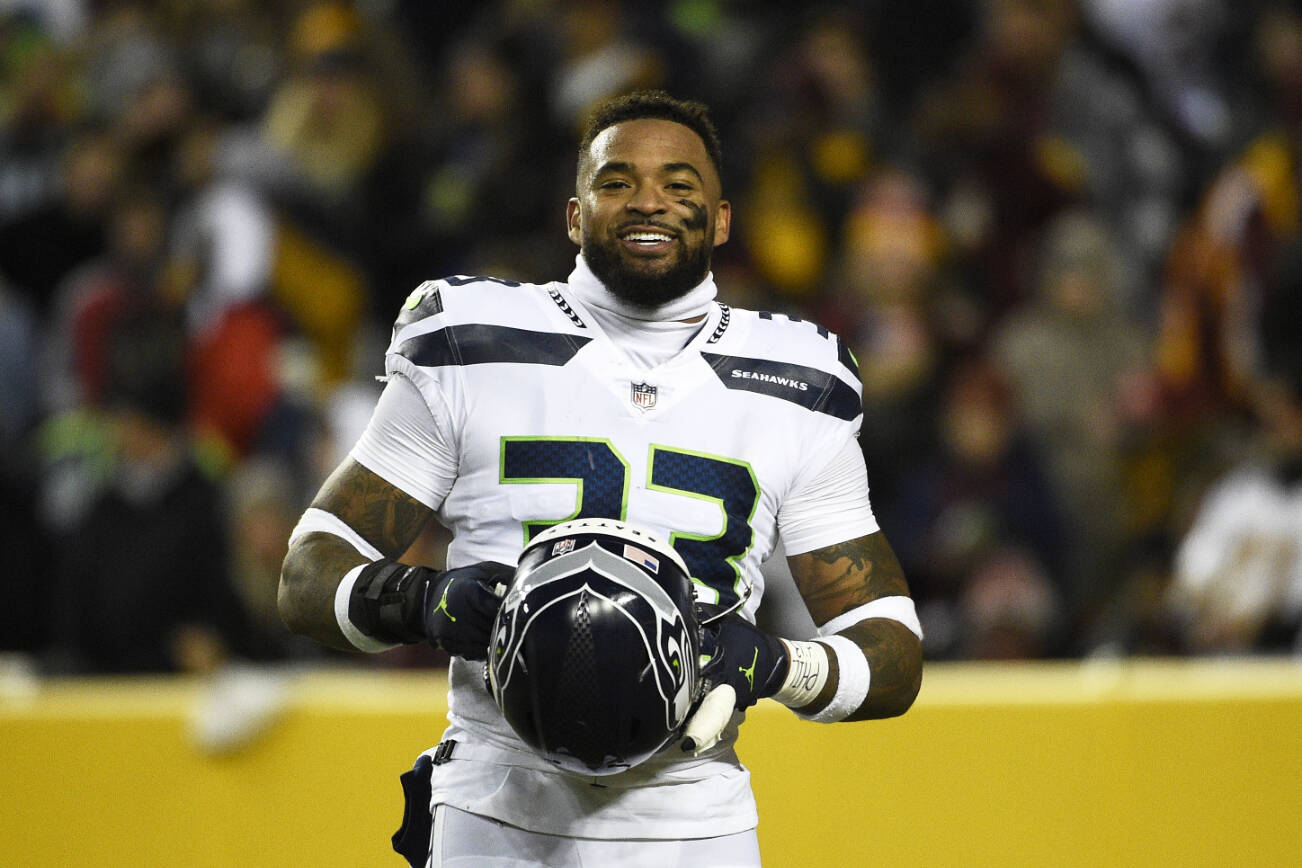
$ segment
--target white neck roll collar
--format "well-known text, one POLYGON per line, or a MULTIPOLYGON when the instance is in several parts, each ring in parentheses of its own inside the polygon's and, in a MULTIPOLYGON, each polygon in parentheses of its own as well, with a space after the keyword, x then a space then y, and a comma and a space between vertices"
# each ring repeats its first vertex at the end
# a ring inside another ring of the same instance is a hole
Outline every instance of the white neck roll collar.
POLYGON ((568 284, 583 304, 633 320, 662 322, 690 320, 707 313, 717 293, 717 288, 712 275, 708 272, 703 281, 683 295, 655 308, 644 308, 631 305, 615 296, 593 273, 581 253, 576 256, 576 265, 568 280, 568 284))

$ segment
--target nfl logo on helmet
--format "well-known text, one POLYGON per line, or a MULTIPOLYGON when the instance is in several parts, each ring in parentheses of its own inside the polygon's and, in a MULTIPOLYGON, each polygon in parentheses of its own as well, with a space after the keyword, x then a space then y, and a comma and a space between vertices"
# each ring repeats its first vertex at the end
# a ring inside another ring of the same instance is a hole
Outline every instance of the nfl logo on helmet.
POLYGON ((640 384, 631 384, 631 400, 635 407, 646 410, 652 408, 656 405, 657 395, 657 386, 651 385, 644 382, 640 384))

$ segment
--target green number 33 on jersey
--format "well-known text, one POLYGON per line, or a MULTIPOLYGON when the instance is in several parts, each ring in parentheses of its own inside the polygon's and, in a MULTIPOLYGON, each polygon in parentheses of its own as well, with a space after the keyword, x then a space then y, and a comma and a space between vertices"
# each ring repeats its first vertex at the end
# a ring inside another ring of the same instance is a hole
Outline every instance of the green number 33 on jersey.
MULTIPOLYGON (((754 543, 751 521, 759 501, 759 487, 752 469, 746 462, 652 444, 648 464, 648 488, 716 504, 722 515, 722 532, 709 536, 674 530, 669 540, 688 566, 694 581, 703 587, 702 601, 730 605, 738 599, 741 583, 740 561, 754 543)), ((597 438, 561 437, 502 437, 500 482, 507 484, 569 483, 577 486, 576 510, 564 519, 528 521, 524 523, 525 542, 549 526, 578 518, 608 518, 626 521, 630 472, 628 462, 608 440, 597 438)))

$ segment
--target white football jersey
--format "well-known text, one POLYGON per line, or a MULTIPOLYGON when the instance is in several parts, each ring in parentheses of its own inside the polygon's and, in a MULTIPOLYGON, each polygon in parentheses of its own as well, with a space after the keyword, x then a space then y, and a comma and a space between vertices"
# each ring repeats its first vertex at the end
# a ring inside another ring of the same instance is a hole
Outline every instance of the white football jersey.
MULTIPOLYGON (((487 560, 514 564, 527 540, 552 525, 582 516, 618 519, 667 539, 682 556, 698 586, 698 599, 727 605, 754 586, 743 611, 752 621, 763 594, 762 564, 777 544, 777 521, 783 502, 856 436, 861 418, 860 388, 854 360, 839 337, 809 322, 712 303, 705 324, 683 350, 658 367, 640 368, 607 337, 567 284, 525 285, 492 279, 456 277, 425 283, 413 293, 395 326, 385 368, 412 381, 434 413, 457 460, 457 476, 436 515, 453 533, 447 561, 449 568, 487 560)), ((696 760, 671 749, 627 773, 591 781, 565 776, 531 753, 506 725, 485 686, 482 664, 453 659, 448 738, 458 741, 449 761, 434 773, 435 800, 535 831, 583 837, 701 838, 741 831, 757 823, 747 774, 732 749, 740 714, 721 744, 696 760)), ((859 533, 876 530, 869 514, 859 533)))

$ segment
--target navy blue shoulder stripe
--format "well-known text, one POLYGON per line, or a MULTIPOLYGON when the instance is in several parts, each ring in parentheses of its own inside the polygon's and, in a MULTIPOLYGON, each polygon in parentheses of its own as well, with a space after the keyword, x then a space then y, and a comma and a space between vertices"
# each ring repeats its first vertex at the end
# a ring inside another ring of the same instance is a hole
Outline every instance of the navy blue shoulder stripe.
POLYGON ((553 332, 542 332, 489 324, 464 324, 448 326, 439 330, 409 338, 398 347, 397 352, 418 366, 431 367, 499 363, 561 366, 569 362, 592 338, 553 332))
POLYGON ((816 368, 769 360, 704 353, 702 357, 712 368, 724 386, 731 389, 738 389, 771 396, 797 404, 811 410, 849 421, 855 419, 862 411, 862 403, 857 391, 834 374, 816 368))

